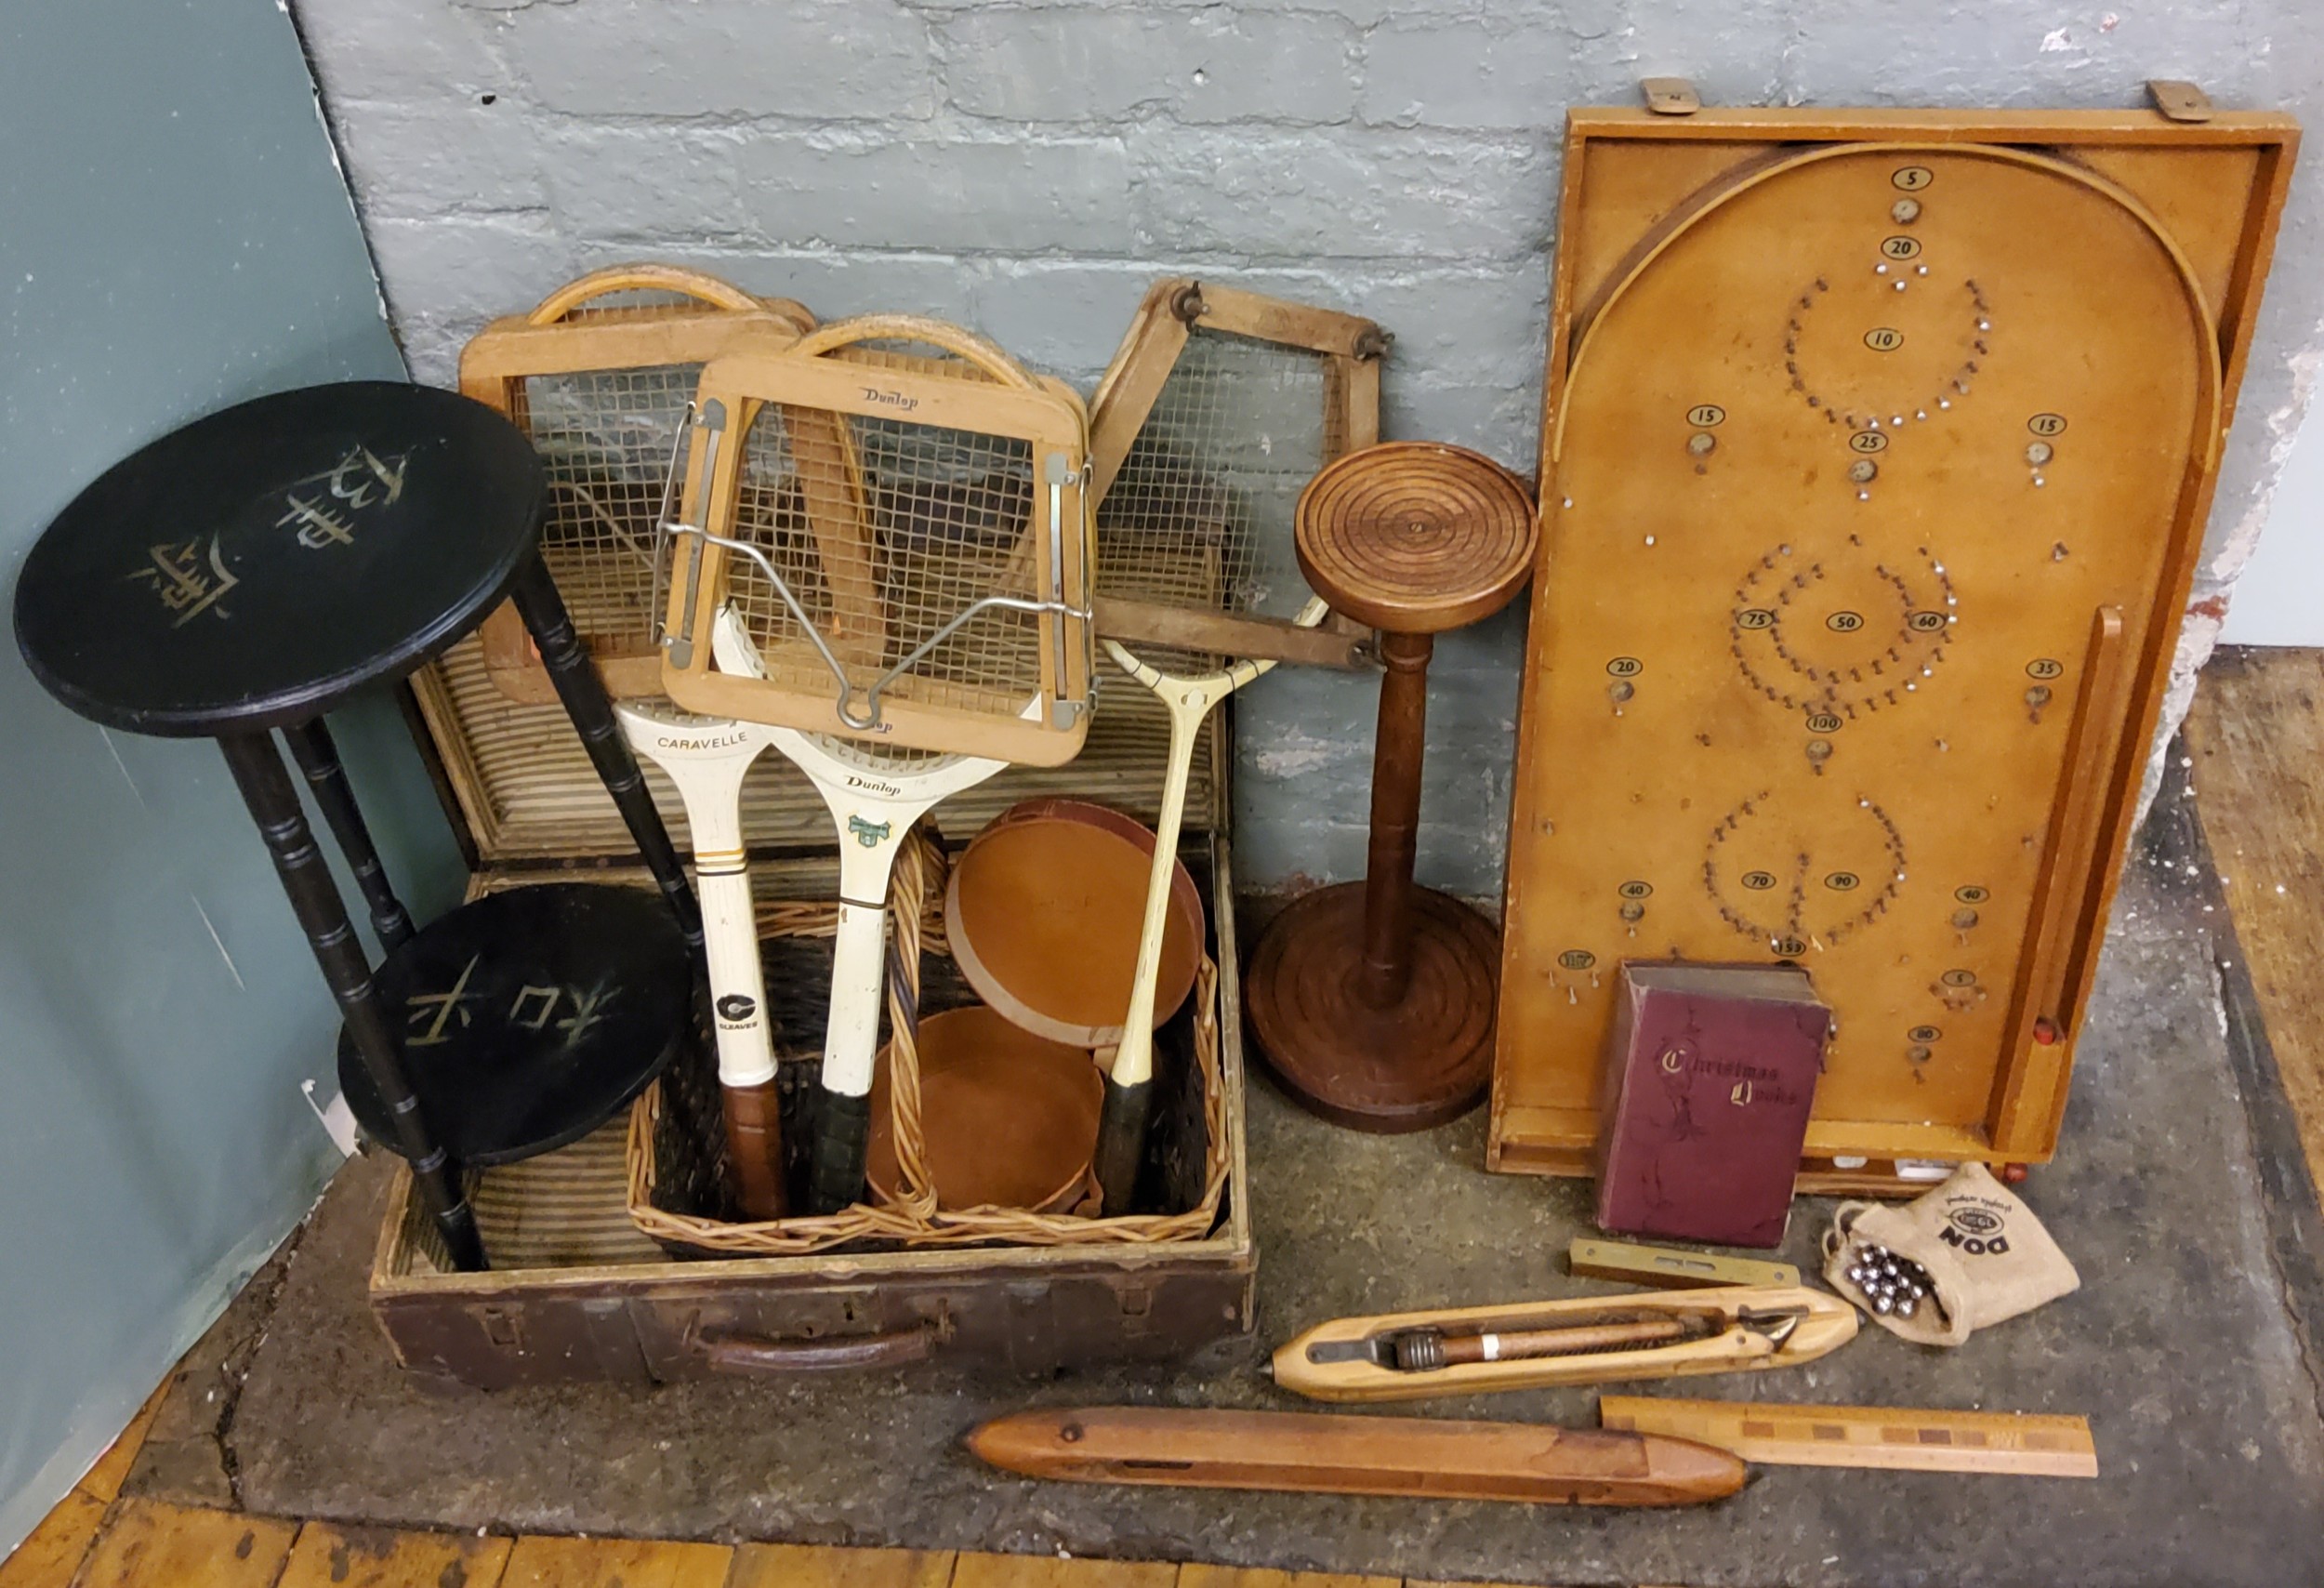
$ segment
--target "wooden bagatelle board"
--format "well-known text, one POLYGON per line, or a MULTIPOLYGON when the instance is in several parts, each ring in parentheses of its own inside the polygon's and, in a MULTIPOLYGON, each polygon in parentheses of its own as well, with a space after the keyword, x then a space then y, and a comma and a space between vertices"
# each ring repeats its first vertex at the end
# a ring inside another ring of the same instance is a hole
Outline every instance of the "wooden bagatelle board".
POLYGON ((2072 1053, 2199 541, 2298 135, 2289 117, 2232 113, 2187 126, 2150 113, 1706 112, 1682 118, 1585 110, 1570 122, 1545 407, 1540 554, 1522 704, 1489 1160, 1499 1170, 1586 1172, 1604 1032, 1626 957, 1800 962, 1838 1020, 1807 1140, 1804 1185, 1881 1184, 1898 1158, 2043 1160, 2053 1153, 2072 1053))

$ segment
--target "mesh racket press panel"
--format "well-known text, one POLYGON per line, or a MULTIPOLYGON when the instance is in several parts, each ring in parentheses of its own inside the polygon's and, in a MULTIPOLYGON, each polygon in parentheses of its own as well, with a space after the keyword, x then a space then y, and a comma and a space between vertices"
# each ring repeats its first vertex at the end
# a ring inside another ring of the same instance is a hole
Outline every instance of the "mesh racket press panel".
POLYGON ((1102 632, 1123 640, 1158 667, 1207 670, 1227 655, 1344 662, 1349 638, 1293 633, 1292 621, 1312 596, 1293 552, 1296 501, 1309 481, 1334 458, 1378 437, 1377 361, 1385 339, 1368 321, 1248 295, 1166 281, 1155 287, 1099 392, 1099 478, 1107 483, 1097 511, 1102 632), (1258 629, 1173 623, 1170 614, 1259 620, 1258 629))
POLYGON ((707 525, 701 558, 673 597, 669 694, 694 709, 902 745, 1049 764, 1071 758, 1087 728, 1089 696, 1088 539, 1082 477, 1084 427, 1076 402, 1018 373, 994 350, 989 366, 930 343, 834 327, 788 354, 720 360, 704 374, 698 442, 707 491, 689 493, 688 522, 707 525), (720 602, 732 606, 759 654, 763 681, 716 672, 702 639, 720 602))
MULTIPOLYGON (((552 486, 542 551, 585 642, 614 695, 651 695, 659 689, 655 642, 657 530, 685 416, 705 361, 730 343, 754 337, 786 346, 813 323, 803 309, 783 300, 761 301, 716 278, 663 267, 617 267, 569 283, 527 314, 497 320, 473 338, 462 354, 462 390, 505 413, 533 438, 552 486)), ((485 627, 486 655, 493 680, 509 698, 530 702, 552 700, 554 692, 512 613, 502 611, 485 627)))

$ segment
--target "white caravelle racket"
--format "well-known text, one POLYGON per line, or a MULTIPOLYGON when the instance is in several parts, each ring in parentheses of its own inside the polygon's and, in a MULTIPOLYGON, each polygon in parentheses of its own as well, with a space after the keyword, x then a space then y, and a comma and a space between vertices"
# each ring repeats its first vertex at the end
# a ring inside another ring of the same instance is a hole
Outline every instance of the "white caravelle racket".
POLYGON ((741 789, 748 769, 782 731, 753 723, 699 717, 662 701, 617 701, 615 711, 633 750, 662 767, 680 794, 691 833, 702 913, 726 1132, 743 1214, 755 1221, 780 1219, 787 1211, 776 1070, 741 818, 741 789))
MULTIPOLYGON (((912 826, 944 799, 984 781, 1010 764, 997 759, 901 750, 786 728, 755 725, 749 731, 790 759, 819 790, 833 816, 839 847, 839 899, 811 1189, 812 1211, 831 1213, 862 1198, 887 950, 885 901, 895 856, 912 826)), ((713 647, 720 668, 743 679, 761 676, 759 655, 734 613, 722 610, 713 624, 713 647)), ((713 906, 705 896, 706 920, 713 906)))

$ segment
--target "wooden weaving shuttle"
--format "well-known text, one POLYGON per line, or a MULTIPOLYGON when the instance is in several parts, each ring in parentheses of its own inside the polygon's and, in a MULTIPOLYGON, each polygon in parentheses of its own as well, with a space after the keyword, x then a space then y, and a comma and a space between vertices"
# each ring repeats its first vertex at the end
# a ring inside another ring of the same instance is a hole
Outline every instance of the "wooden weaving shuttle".
POLYGON ((1276 1350, 1270 1370, 1280 1386, 1315 1400, 1363 1402, 1665 1378, 1789 1366, 1817 1358, 1854 1338, 1859 1323, 1855 1308, 1831 1295, 1802 1287, 1721 1287, 1340 1318, 1313 1328, 1276 1350))
POLYGON ((969 1449, 991 1465, 1029 1476, 1071 1481, 1595 1505, 1665 1506, 1707 1502, 1735 1493, 1748 1473, 1742 1459, 1709 1446, 1664 1436, 1418 1418, 1119 1407, 1030 1410, 988 1422, 968 1436, 969 1449))

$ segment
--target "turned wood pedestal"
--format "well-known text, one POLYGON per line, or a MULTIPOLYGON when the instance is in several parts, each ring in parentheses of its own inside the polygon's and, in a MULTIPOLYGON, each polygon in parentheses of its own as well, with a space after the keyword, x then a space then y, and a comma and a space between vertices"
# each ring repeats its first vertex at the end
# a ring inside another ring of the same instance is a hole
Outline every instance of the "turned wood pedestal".
POLYGON ((1499 936, 1494 925, 1454 898, 1413 884, 1429 667, 1435 634, 1482 619, 1506 604, 1528 577, 1535 545, 1534 505, 1524 483, 1486 457, 1453 446, 1399 442, 1359 450, 1330 465, 1302 493, 1296 518, 1297 556, 1312 588, 1337 610, 1380 629, 1384 671, 1379 706, 1367 880, 1307 893, 1282 912, 1262 935, 1248 969, 1245 998, 1262 1055, 1295 1099, 1320 1116, 1357 1129, 1390 1133, 1428 1128, 1459 1117, 1481 1102, 1490 1083, 1499 936))

